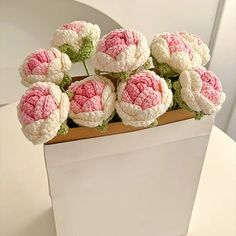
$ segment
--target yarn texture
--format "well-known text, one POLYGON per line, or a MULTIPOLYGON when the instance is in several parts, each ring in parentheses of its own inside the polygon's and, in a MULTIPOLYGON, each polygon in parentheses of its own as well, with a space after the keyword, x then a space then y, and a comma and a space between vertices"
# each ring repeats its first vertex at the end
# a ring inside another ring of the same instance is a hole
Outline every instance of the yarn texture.
POLYGON ((154 38, 151 44, 151 52, 152 56, 156 62, 156 66, 165 66, 165 70, 169 70, 174 72, 180 73, 185 70, 194 66, 201 66, 202 62, 200 55, 193 50, 191 46, 184 38, 177 34, 171 33, 163 33, 161 34, 157 34, 154 38))
POLYGON ((144 65, 150 55, 150 51, 146 40, 144 36, 139 32, 133 30, 123 29, 118 29, 113 31, 102 37, 98 44, 96 52, 92 58, 96 69, 103 72, 109 72, 113 73, 128 72, 138 69, 140 66, 144 65))
POLYGON ((82 126, 91 127, 103 126, 109 121, 110 117, 114 112, 115 108, 115 101, 116 99, 115 88, 113 84, 110 80, 103 76, 98 76, 94 75, 80 81, 76 81, 69 86, 67 93, 70 94, 70 108, 69 117, 76 123, 82 126))
POLYGON ((56 136, 59 129, 62 124, 67 118, 69 110, 69 100, 66 94, 61 92, 60 88, 56 85, 52 83, 48 82, 37 82, 32 85, 26 92, 22 97, 18 106, 18 117, 20 122, 22 126, 22 130, 25 136, 34 144, 45 143, 51 139, 56 136))
POLYGON ((153 72, 146 70, 145 70, 133 75, 126 81, 120 83, 118 87, 117 94, 116 110, 125 125, 129 125, 137 127, 146 127, 152 124, 161 115, 166 112, 172 101, 172 93, 164 79, 158 76, 153 72))
POLYGON ((209 62, 210 58, 210 51, 207 45, 196 35, 190 33, 184 32, 178 32, 177 34, 179 35, 187 41, 195 52, 196 52, 200 55, 202 62, 202 66, 206 65, 209 62))
POLYGON ((70 58, 73 63, 86 60, 91 57, 94 52, 100 37, 100 28, 96 25, 82 21, 73 21, 72 23, 65 24, 56 31, 51 42, 51 46, 59 48, 59 50, 67 54, 70 58))
POLYGON ((28 87, 34 83, 39 82, 50 82, 54 83, 58 85, 62 82, 65 77, 68 77, 68 73, 71 68, 71 62, 69 58, 66 54, 62 53, 56 48, 52 48, 47 50, 45 49, 39 49, 34 52, 27 57, 22 64, 19 69, 20 75, 22 79, 21 81, 24 86, 28 87))
POLYGON ((222 86, 220 81, 218 77, 212 72, 207 70, 203 67, 198 67, 196 68, 192 68, 188 70, 183 71, 180 75, 179 80, 180 86, 175 88, 180 94, 182 100, 189 108, 191 110, 195 112, 201 112, 208 115, 218 112, 221 108, 222 105, 225 100, 225 95, 222 91, 222 86))

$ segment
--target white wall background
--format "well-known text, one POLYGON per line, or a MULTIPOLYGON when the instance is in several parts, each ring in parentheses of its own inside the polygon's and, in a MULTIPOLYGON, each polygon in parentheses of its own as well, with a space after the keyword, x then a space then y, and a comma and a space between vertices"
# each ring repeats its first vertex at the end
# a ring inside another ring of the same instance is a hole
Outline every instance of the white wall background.
POLYGON ((217 35, 215 42, 214 48, 211 61, 209 67, 212 70, 220 77, 223 84, 223 88, 227 96, 226 101, 220 113, 216 117, 216 124, 223 130, 227 132, 230 136, 236 140, 236 0, 226 0, 221 18, 217 35))
MULTIPOLYGON (((53 33, 61 24, 75 20, 84 20, 96 23, 102 28, 102 33, 106 33, 115 28, 124 27, 137 29, 144 33, 149 43, 156 32, 185 30, 197 34, 207 43, 212 47, 215 40, 215 34, 218 30, 212 61, 210 66, 220 77, 223 82, 223 86, 227 94, 227 100, 222 111, 217 116, 216 124, 233 136, 234 132, 231 127, 236 127, 236 117, 232 118, 233 108, 235 101, 236 87, 234 78, 236 73, 234 63, 236 60, 235 55, 236 49, 234 44, 236 35, 235 31, 236 27, 235 24, 236 0, 196 0, 192 1, 186 0, 135 0, 131 1, 123 0, 116 1, 104 0, 83 0, 79 1, 67 0, 43 0, 37 1, 24 0, 16 1, 0 0, 0 77, 1 81, 0 92, 0 104, 8 103, 19 99, 25 89, 19 82, 18 68, 25 56, 35 49, 42 47, 49 47, 49 41, 53 33), (218 5, 222 6, 226 2, 222 17, 217 13, 218 5), (221 23, 219 29, 217 28, 219 22, 221 23)), ((73 67, 73 74, 84 74, 78 64, 73 67)))

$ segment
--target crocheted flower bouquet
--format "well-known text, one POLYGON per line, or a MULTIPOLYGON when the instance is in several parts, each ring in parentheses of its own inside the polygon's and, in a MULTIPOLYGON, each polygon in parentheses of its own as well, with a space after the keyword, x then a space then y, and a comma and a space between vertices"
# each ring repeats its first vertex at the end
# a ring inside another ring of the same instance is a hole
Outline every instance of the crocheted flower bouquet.
POLYGON ((59 134, 66 134, 71 127, 80 126, 94 128, 105 132, 108 123, 122 121, 124 125, 139 127, 150 127, 158 125, 158 118, 166 112, 180 108, 192 113, 195 119, 200 119, 205 115, 210 115, 219 111, 225 99, 225 95, 222 91, 222 87, 219 79, 213 72, 206 70, 203 66, 207 64, 210 58, 208 47, 197 36, 184 32, 157 34, 149 47, 143 34, 134 30, 124 29, 117 29, 100 38, 100 28, 96 25, 82 21, 74 21, 59 28, 55 33, 51 41, 52 49, 38 49, 26 58, 20 68, 20 74, 23 85, 29 87, 21 99, 18 108, 18 115, 24 135, 34 144, 45 143, 59 134), (71 63, 82 62, 88 76, 78 81, 73 80, 70 75, 71 63), (91 59, 95 68, 95 73, 91 76, 86 63, 86 59, 91 59))

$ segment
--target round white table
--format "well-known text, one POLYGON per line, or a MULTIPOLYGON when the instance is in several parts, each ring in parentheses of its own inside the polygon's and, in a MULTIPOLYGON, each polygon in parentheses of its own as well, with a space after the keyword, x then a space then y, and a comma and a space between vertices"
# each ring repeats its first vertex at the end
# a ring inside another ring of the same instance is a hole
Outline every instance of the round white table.
MULTIPOLYGON (((0 236, 55 236, 56 234, 53 218, 53 214, 49 195, 46 171, 44 164, 43 148, 42 145, 34 146, 24 137, 20 129, 20 125, 17 119, 16 109, 17 103, 14 103, 0 108, 1 125, 0 134, 0 220, 0 236)), ((199 186, 189 230, 188 236, 236 236, 236 143, 224 133, 216 127, 213 127, 199 186)))

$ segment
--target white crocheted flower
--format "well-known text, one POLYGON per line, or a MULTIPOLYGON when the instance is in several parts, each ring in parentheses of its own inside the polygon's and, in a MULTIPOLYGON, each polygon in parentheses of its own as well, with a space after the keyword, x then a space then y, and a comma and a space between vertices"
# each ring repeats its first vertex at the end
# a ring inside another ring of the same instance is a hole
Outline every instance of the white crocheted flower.
POLYGON ((144 127, 148 126, 154 122, 161 115, 166 112, 172 101, 172 92, 168 87, 164 79, 159 77, 153 72, 145 70, 133 75, 126 81, 119 84, 117 92, 118 99, 116 103, 116 109, 124 124, 139 127, 144 127))
POLYGON ((94 52, 100 37, 100 29, 98 25, 91 24, 84 21, 74 21, 64 25, 56 31, 51 42, 52 46, 59 48, 59 50, 67 54, 70 58, 72 62, 84 61, 89 58, 94 52))
POLYGON ((67 93, 71 95, 70 98, 70 110, 69 117, 76 123, 82 126, 91 127, 95 127, 104 125, 114 112, 115 108, 115 101, 116 99, 115 88, 113 84, 110 80, 103 76, 90 76, 83 80, 72 83, 69 87, 67 93))
POLYGON ((24 61, 19 70, 22 80, 22 84, 28 87, 32 84, 38 82, 50 82, 54 83, 58 85, 62 82, 63 79, 68 73, 71 68, 71 62, 69 58, 66 54, 62 53, 56 48, 52 48, 47 50, 45 49, 39 49, 34 52, 27 57, 24 61))
MULTIPOLYGON (((194 66, 199 66, 203 63, 202 62, 200 55, 193 50, 188 42, 181 37, 180 35, 172 33, 164 33, 160 34, 157 34, 154 38, 151 44, 151 53, 156 62, 162 65, 162 64, 167 65, 175 72, 180 73, 184 70, 194 66)), ((157 65, 157 67, 159 66, 161 65, 157 65)))
POLYGON ((69 110, 69 100, 66 94, 61 92, 60 88, 56 85, 52 83, 48 82, 37 82, 32 85, 26 92, 22 97, 18 106, 18 117, 20 122, 22 126, 22 130, 25 136, 34 144, 45 143, 57 135, 58 130, 59 130, 61 125, 67 118, 69 110))
POLYGON ((194 111, 198 112, 202 112, 209 115, 215 113, 219 111, 225 99, 225 95, 222 91, 222 86, 220 81, 216 75, 212 72, 207 70, 203 67, 199 67, 197 68, 192 68, 188 70, 183 71, 180 75, 179 80, 181 87, 181 99, 186 103, 188 107, 194 111))
POLYGON ((116 30, 112 31, 106 35, 99 41, 95 55, 93 57, 93 61, 96 69, 100 70, 100 71, 116 73, 122 72, 126 72, 135 70, 144 64, 148 59, 150 52, 147 42, 144 36, 139 32, 133 30, 121 29, 116 30))
POLYGON ((176 34, 178 34, 186 40, 190 45, 194 51, 198 53, 201 57, 202 63, 203 66, 207 64, 209 62, 210 58, 210 51, 207 45, 197 36, 193 34, 185 32, 179 32, 176 34))

